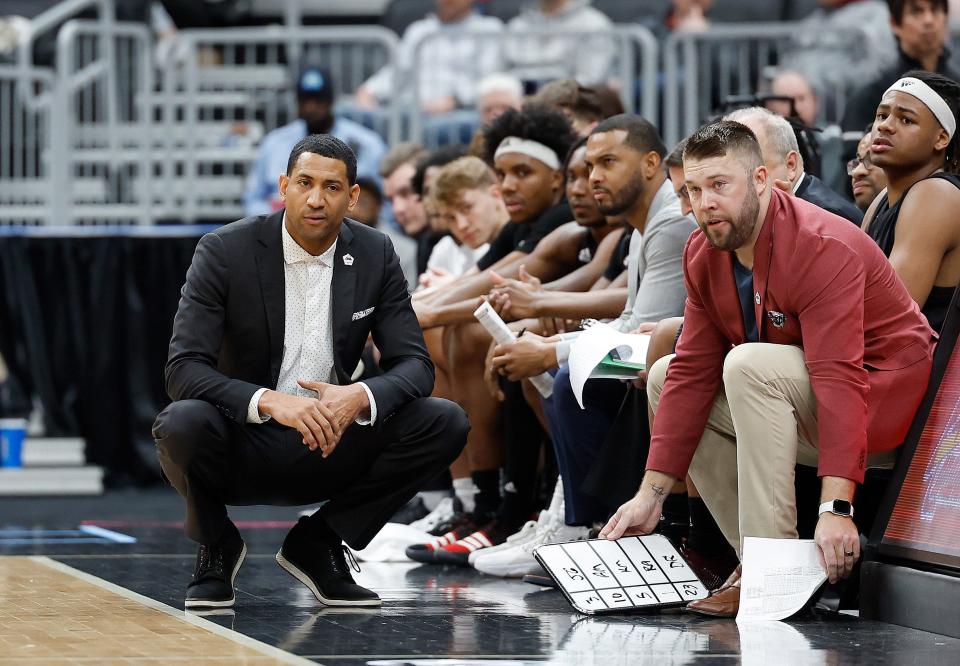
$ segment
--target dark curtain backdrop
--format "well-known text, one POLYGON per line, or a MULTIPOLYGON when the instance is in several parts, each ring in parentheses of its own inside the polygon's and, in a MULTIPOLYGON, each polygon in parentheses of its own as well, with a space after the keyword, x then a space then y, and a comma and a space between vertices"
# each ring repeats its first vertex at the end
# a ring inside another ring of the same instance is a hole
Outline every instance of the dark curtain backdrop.
POLYGON ((108 485, 146 484, 159 479, 150 431, 154 415, 169 402, 163 387, 163 369, 172 324, 185 274, 200 236, 213 227, 156 227, 149 229, 78 230, 64 231, 0 229, 0 351, 11 373, 0 403, 0 413, 19 416, 30 410, 29 396, 35 395, 42 405, 47 436, 80 436, 86 440, 87 462, 106 468, 108 485))

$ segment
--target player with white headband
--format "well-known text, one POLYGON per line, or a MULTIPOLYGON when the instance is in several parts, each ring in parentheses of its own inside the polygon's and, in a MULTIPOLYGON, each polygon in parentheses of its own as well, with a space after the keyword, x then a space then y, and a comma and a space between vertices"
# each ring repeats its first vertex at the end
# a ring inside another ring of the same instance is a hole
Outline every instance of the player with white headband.
POLYGON ((888 180, 887 190, 881 193, 868 210, 864 220, 864 228, 885 253, 933 328, 940 331, 954 290, 960 280, 960 227, 957 223, 957 212, 960 208, 960 154, 958 150, 957 119, 960 106, 960 84, 937 74, 913 70, 889 87, 880 101, 873 128, 870 156, 872 163, 883 170, 888 180))

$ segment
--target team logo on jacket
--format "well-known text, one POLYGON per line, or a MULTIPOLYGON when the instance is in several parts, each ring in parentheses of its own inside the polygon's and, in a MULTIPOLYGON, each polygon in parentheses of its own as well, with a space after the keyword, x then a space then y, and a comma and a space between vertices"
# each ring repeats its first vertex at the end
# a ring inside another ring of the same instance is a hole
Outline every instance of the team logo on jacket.
POLYGON ((343 262, 346 266, 352 266, 354 262, 354 258, 350 254, 346 254, 342 256, 343 262))
POLYGON ((769 311, 767 315, 774 327, 781 330, 784 326, 787 318, 785 314, 781 312, 773 311, 769 311))

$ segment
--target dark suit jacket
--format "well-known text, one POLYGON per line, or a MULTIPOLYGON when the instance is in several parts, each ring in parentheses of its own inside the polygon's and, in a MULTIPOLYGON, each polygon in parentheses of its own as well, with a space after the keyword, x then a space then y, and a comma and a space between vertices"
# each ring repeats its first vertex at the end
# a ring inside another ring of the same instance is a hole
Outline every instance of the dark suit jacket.
MULTIPOLYGON (((283 352, 285 320, 285 281, 281 234, 283 210, 267 216, 249 217, 227 225, 201 238, 187 274, 174 324, 165 373, 167 392, 173 400, 200 399, 215 405, 227 418, 245 424, 248 405, 256 389, 277 387, 283 352)), ((339 233, 331 285, 335 367, 338 383, 347 385, 370 332, 381 353, 382 375, 365 381, 376 401, 379 423, 406 402, 431 394, 435 374, 409 297, 399 261, 388 236, 351 220, 345 220, 339 233), (354 257, 351 266, 344 262, 345 254, 354 257)))
POLYGON ((858 226, 861 224, 863 213, 857 206, 832 190, 818 178, 806 172, 800 185, 795 194, 798 198, 803 199, 838 216, 846 218, 858 226))
MULTIPOLYGON (((844 220, 806 202, 774 189, 764 223, 755 246, 753 281, 755 292, 763 295, 754 306, 761 342, 801 347, 817 404, 819 473, 863 482, 867 453, 890 450, 901 444, 925 391, 930 372, 936 336, 882 252, 866 234, 844 220), (778 328, 767 313, 785 314, 778 328)), ((732 253, 714 248, 699 229, 690 236, 684 252, 684 274, 687 290, 683 330, 670 365, 654 422, 647 467, 683 479, 700 440, 722 380, 725 357, 733 346, 747 342, 740 302, 733 275, 732 253)))

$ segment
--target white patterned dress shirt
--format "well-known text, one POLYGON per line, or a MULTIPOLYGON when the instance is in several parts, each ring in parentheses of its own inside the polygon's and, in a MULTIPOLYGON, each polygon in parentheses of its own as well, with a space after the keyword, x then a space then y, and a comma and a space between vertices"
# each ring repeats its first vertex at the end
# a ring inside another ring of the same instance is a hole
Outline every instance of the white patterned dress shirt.
MULTIPOLYGON (((321 255, 313 256, 301 247, 288 232, 285 217, 281 230, 285 283, 285 312, 283 356, 276 390, 282 393, 304 397, 316 397, 316 392, 300 387, 298 380, 312 381, 335 384, 331 288, 337 240, 321 255)), ((247 423, 263 423, 270 418, 260 414, 258 407, 260 398, 267 389, 262 387, 252 397, 248 407, 247 423)), ((374 424, 376 417, 376 406, 372 393, 365 383, 359 382, 367 394, 370 406, 369 419, 358 418, 356 422, 361 425, 374 424)))

